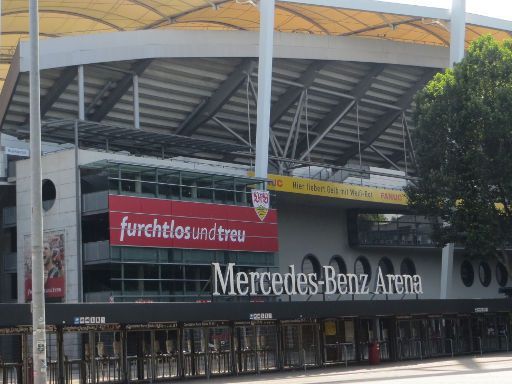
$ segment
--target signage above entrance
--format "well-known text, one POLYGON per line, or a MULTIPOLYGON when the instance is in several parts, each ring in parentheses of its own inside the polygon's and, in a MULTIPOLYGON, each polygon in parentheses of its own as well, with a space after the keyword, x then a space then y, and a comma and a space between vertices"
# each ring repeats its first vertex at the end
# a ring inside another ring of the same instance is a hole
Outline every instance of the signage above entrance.
POLYGON ((407 201, 405 193, 399 190, 394 190, 364 186, 359 186, 350 184, 330 182, 304 178, 268 174, 268 178, 272 180, 267 189, 279 192, 284 192, 327 197, 341 199, 362 201, 378 203, 384 203, 396 205, 407 205, 407 201))
POLYGON ((132 246, 166 248, 268 252, 276 252, 278 248, 278 237, 277 214, 276 209, 268 209, 268 213, 262 219, 253 207, 227 205, 137 197, 109 195, 109 204, 110 244, 118 246, 132 246))
POLYGON ((289 265, 289 273, 253 272, 235 272, 235 263, 230 263, 224 268, 218 263, 212 263, 213 282, 212 289, 213 296, 226 295, 230 296, 269 295, 313 295, 321 293, 326 294, 346 295, 367 294, 398 294, 403 295, 423 293, 421 277, 417 275, 398 275, 390 274, 384 275, 379 266, 374 287, 370 291, 370 283, 367 274, 337 274, 333 266, 324 266, 320 277, 313 273, 296 273, 294 265, 289 265))

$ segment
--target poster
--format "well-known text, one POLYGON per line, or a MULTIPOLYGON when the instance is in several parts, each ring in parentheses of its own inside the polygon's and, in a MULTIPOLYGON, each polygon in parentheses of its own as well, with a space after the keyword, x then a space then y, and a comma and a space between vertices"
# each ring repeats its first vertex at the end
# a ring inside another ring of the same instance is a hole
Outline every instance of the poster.
MULTIPOLYGON (((45 298, 59 298, 63 299, 65 296, 65 238, 63 229, 56 231, 48 231, 43 234, 43 250, 42 254, 43 262, 44 285, 45 291, 45 298)), ((32 273, 31 244, 31 235, 26 235, 24 239, 25 280, 25 300, 29 302, 32 298, 32 283, 31 279, 32 273)))

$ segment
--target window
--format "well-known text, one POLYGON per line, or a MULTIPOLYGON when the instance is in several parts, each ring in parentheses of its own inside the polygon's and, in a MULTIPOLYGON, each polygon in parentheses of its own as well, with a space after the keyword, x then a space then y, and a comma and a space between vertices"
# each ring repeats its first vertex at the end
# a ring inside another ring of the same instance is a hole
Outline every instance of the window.
POLYGON ((400 267, 400 274, 403 275, 411 275, 411 276, 416 274, 416 268, 414 262, 408 258, 407 258, 403 260, 400 267))
POLYGON ((392 263, 390 259, 386 257, 384 257, 379 260, 378 267, 381 271, 384 278, 384 282, 387 290, 389 291, 391 287, 389 286, 389 282, 387 278, 385 278, 385 276, 389 274, 393 275, 394 273, 394 268, 392 263))
POLYGON ((490 285, 491 279, 491 270, 489 264, 486 262, 481 262, 479 266, 479 278, 481 283, 484 287, 488 287, 490 285))
POLYGON ((354 266, 354 273, 357 275, 364 274, 368 275, 367 281, 365 287, 368 286, 371 279, 371 267, 369 262, 367 258, 363 256, 359 256, 356 260, 354 266))
POLYGON ((321 267, 320 263, 317 258, 317 257, 312 254, 307 254, 304 258, 302 262, 302 271, 303 273, 308 274, 312 273, 316 274, 318 279, 321 277, 321 267))
POLYGON ((502 263, 498 263, 496 266, 496 279, 500 287, 504 287, 507 284, 508 280, 508 275, 507 271, 505 267, 502 263))
POLYGON ((347 268, 345 263, 342 257, 338 255, 336 255, 331 258, 329 265, 333 267, 336 271, 337 274, 346 274, 347 272, 347 268))
POLYGON ((472 286, 474 281, 474 270, 472 265, 468 260, 464 260, 461 265, 461 269, 460 274, 461 272, 461 278, 465 286, 468 287, 472 286))
POLYGON ((46 211, 50 210, 53 206, 55 202, 56 196, 56 189, 54 183, 50 180, 45 178, 42 182, 42 204, 44 211, 46 211))

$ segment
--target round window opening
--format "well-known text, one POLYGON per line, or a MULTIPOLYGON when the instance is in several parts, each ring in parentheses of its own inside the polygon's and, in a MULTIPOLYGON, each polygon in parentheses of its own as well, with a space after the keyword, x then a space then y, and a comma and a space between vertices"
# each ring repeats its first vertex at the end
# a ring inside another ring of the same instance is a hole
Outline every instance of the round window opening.
POLYGON ((491 279, 491 270, 489 264, 486 262, 481 262, 479 266, 479 278, 481 283, 484 287, 488 287, 490 285, 491 279))
POLYGON ((331 258, 329 265, 333 267, 335 270, 337 274, 346 274, 347 272, 347 268, 345 263, 342 257, 337 255, 336 255, 331 258))
POLYGON ((55 202, 56 196, 56 189, 54 183, 50 180, 45 178, 42 182, 42 204, 44 211, 47 211, 52 208, 55 202))
POLYGON ((393 275, 394 273, 394 268, 392 263, 390 259, 386 257, 382 257, 384 258, 381 258, 378 264, 378 268, 380 268, 381 273, 384 278, 384 283, 386 288, 389 292, 392 288, 389 283, 389 280, 385 277, 388 275, 393 275))
POLYGON ((505 267, 502 263, 498 263, 496 266, 496 278, 497 282, 500 287, 504 287, 507 284, 508 280, 508 275, 507 271, 505 267))
POLYGON ((415 265, 413 261, 407 258, 403 260, 400 266, 400 274, 403 275, 412 275, 410 276, 416 275, 416 269, 415 265))
POLYGON ((474 270, 472 265, 469 261, 465 260, 461 265, 461 278, 465 286, 468 287, 472 286, 472 285, 474 281, 474 270))
POLYGON ((365 274, 368 276, 366 282, 365 287, 368 286, 371 279, 371 267, 369 261, 363 256, 361 256, 356 259, 354 266, 354 273, 357 275, 365 274))

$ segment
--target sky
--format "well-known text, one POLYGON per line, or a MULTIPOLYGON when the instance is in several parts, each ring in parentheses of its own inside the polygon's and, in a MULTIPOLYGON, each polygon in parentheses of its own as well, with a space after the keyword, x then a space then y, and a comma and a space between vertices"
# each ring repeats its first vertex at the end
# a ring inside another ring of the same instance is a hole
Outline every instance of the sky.
MULTIPOLYGON (((512 1, 508 0, 466 0, 466 10, 468 13, 472 13, 499 18, 501 19, 512 20, 512 1)), ((452 1, 450 0, 384 0, 390 2, 412 4, 423 5, 444 8, 450 8, 452 1)))

